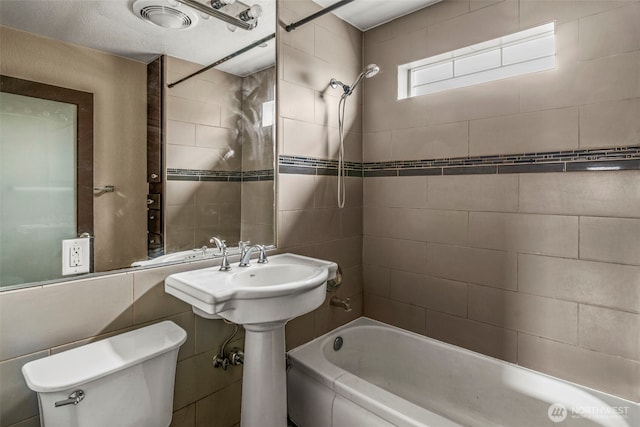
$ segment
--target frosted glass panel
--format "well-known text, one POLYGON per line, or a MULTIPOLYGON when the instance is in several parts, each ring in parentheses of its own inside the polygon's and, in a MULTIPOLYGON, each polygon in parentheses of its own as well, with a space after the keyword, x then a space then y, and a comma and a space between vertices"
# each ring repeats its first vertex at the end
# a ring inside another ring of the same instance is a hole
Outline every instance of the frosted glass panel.
POLYGON ((61 277, 61 240, 76 237, 76 163, 75 154, 77 121, 75 105, 6 93, 0 94, 0 285, 5 285, 46 280, 61 277))

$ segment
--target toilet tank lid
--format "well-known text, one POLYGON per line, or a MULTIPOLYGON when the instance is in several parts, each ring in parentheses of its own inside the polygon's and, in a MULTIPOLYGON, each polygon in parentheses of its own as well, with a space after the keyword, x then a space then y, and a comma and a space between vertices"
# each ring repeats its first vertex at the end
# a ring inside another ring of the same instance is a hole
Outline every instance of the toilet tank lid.
POLYGON ((22 371, 29 388, 37 392, 55 392, 73 388, 124 369, 180 347, 186 341, 187 335, 184 330, 171 321, 165 321, 79 347, 47 357, 29 362, 23 366, 22 371))

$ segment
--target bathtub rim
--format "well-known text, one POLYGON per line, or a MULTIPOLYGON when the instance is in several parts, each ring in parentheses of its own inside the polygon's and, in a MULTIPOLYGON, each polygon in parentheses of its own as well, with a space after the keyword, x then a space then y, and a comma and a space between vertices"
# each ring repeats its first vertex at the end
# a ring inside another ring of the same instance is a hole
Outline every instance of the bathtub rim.
MULTIPOLYGON (((345 385, 338 380, 349 380, 350 376, 359 381, 395 397, 392 393, 362 379, 340 367, 336 366, 323 356, 323 348, 344 330, 356 327, 377 327, 389 329, 410 338, 422 340, 441 348, 454 350, 471 357, 484 359, 492 363, 496 363, 523 370, 529 373, 542 376, 547 379, 563 382, 570 386, 576 387, 594 395, 611 406, 627 406, 640 417, 640 403, 597 389, 557 377, 520 365, 490 356, 397 327, 365 316, 362 316, 345 324, 287 352, 287 361, 298 368, 304 373, 347 399, 345 385)), ((425 409, 410 402, 418 408, 425 409)))

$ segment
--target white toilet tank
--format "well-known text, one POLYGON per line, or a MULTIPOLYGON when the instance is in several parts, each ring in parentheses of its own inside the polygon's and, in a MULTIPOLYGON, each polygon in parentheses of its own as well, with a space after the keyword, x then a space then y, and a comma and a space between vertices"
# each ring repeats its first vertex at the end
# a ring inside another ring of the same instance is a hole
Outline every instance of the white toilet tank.
POLYGON ((176 364, 179 347, 186 341, 187 333, 171 321, 166 321, 27 363, 21 370, 29 387, 38 393, 41 427, 168 427, 171 421, 176 364), (82 394, 84 398, 76 404, 70 403, 82 394))

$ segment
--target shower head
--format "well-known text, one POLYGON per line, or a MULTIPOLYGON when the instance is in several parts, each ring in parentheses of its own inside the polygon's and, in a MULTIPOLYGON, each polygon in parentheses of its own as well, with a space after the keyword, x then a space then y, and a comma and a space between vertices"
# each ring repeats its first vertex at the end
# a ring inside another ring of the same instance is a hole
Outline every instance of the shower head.
POLYGON ((357 86, 363 78, 370 78, 376 75, 380 70, 379 66, 375 64, 368 64, 362 71, 358 76, 352 85, 347 85, 339 81, 334 78, 331 79, 330 84, 332 88, 342 87, 343 91, 343 96, 347 96, 351 95, 357 86))

